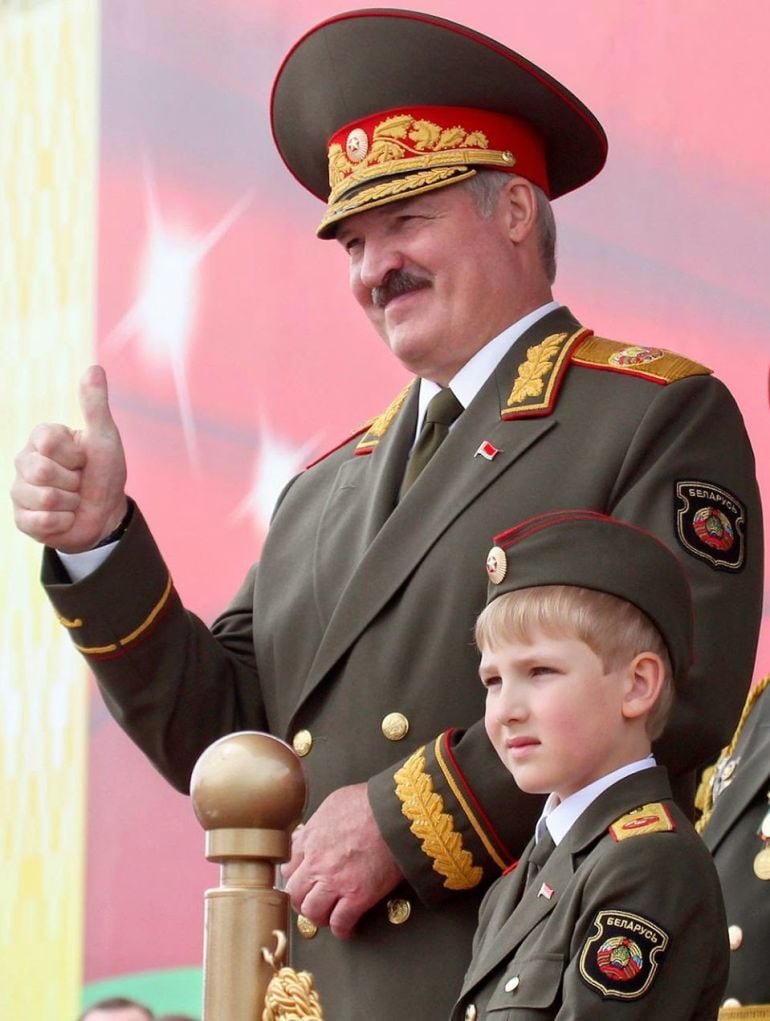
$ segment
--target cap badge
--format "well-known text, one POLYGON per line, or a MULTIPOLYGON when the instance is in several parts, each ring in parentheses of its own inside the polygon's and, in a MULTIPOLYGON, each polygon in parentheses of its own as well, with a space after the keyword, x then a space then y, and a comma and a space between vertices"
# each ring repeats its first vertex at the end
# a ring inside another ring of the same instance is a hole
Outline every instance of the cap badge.
POLYGON ((489 552, 486 562, 486 568, 490 581, 494 584, 500 584, 505 578, 507 571, 507 557, 505 552, 500 546, 494 546, 489 552))
POLYGON ((355 128, 349 132, 346 141, 346 152, 350 161, 354 163, 358 163, 365 159, 369 150, 369 141, 365 131, 360 128, 355 128))

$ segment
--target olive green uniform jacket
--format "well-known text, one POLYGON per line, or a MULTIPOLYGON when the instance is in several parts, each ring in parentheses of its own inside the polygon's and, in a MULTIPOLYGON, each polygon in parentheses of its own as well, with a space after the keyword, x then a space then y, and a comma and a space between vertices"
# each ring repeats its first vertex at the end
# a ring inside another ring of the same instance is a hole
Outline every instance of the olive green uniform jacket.
POLYGON ((396 498, 416 425, 417 387, 412 386, 362 434, 356 435, 292 481, 280 500, 260 558, 212 632, 184 609, 139 511, 116 549, 92 576, 74 585, 64 584, 57 557, 48 553, 43 576, 53 603, 97 675, 106 703, 120 724, 175 786, 186 791, 196 757, 217 737, 238 729, 263 729, 291 741, 303 731, 310 814, 331 790, 365 780, 378 824, 407 880, 402 890, 367 914, 352 941, 338 941, 326 930, 294 944, 294 963, 314 973, 330 1019, 446 1017, 460 987, 482 892, 518 855, 531 834, 542 801, 519 793, 486 739, 473 624, 487 597, 485 562, 492 536, 529 517, 554 509, 589 508, 645 527, 681 553, 695 590, 698 667, 677 703, 670 734, 657 753, 678 778, 715 756, 733 728, 750 682, 761 607, 762 529, 752 453, 735 403, 721 382, 687 360, 594 339, 562 308, 547 315, 518 340, 456 423, 444 444, 398 507, 396 498), (714 504, 734 538, 721 567, 693 530, 694 514, 714 504), (383 729, 383 720, 396 712, 409 723, 383 729))
POLYGON ((770 1018, 770 865, 767 851, 757 864, 759 874, 754 870, 757 857, 769 844, 759 830, 770 831, 770 688, 769 678, 761 682, 736 742, 719 761, 715 780, 721 787, 702 833, 706 845, 712 853, 723 891, 731 940, 730 968, 725 997, 736 1000, 743 1005, 766 1005, 767 1013, 763 1016, 770 1018))
POLYGON ((712 860, 692 825, 673 802, 665 770, 659 767, 627 776, 602 793, 580 816, 526 888, 527 863, 534 844, 528 845, 517 868, 494 883, 482 903, 473 956, 452 1021, 522 1021, 593 1021, 597 1019, 688 1021, 715 1021, 727 975, 729 950, 720 887, 712 860))

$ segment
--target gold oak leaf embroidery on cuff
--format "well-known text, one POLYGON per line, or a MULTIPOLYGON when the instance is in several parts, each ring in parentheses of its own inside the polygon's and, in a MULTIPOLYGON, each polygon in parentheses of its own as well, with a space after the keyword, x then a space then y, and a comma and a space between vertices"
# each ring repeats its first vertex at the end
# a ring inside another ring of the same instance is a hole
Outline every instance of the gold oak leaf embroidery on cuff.
POLYGON ((455 830, 452 816, 444 811, 443 797, 434 791, 432 778, 425 770, 425 747, 421 746, 394 775, 397 796, 402 803, 402 813, 410 822, 410 830, 421 842, 421 849, 432 861, 432 868, 444 877, 444 887, 453 890, 462 890, 474 888, 483 878, 483 869, 473 864, 472 854, 462 847, 462 836, 455 830))

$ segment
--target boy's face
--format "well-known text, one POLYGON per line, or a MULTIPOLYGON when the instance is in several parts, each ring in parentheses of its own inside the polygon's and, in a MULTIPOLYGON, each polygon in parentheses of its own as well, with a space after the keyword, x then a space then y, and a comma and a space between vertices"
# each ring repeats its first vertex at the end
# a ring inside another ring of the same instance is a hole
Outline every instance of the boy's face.
POLYGON ((629 726, 623 712, 623 700, 634 675, 626 668, 605 672, 602 662, 587 644, 575 638, 556 638, 536 629, 528 641, 511 640, 483 650, 479 674, 486 689, 485 729, 501 760, 524 792, 532 793, 557 793, 561 800, 624 764, 648 753, 649 749, 640 745, 638 732, 629 726))

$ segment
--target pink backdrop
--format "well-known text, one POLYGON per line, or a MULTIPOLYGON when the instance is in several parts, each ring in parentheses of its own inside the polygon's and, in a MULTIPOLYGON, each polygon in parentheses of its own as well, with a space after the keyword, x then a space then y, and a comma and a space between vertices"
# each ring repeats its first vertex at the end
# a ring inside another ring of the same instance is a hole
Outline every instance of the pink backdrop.
MULTIPOLYGON (((271 79, 285 50, 311 25, 340 9, 329 2, 249 0, 113 0, 103 5, 98 359, 108 368, 113 406, 129 454, 130 488, 152 524, 184 599, 207 621, 226 604, 259 549, 273 499, 287 477, 387 404, 406 377, 372 332, 347 292, 344 254, 313 236, 321 206, 289 177, 271 146, 267 110, 271 79)), ((555 295, 602 335, 676 349, 715 368, 737 396, 752 434, 766 503, 770 488, 768 448, 768 267, 770 260, 765 50, 770 14, 761 0, 733 7, 718 0, 646 0, 642 2, 547 0, 511 5, 494 0, 423 2, 420 8, 473 25, 539 62, 583 98, 604 123, 610 140, 609 164, 596 182, 555 204, 560 230, 560 269, 555 295)), ((216 871, 203 860, 203 838, 187 799, 173 792, 117 729, 94 692, 92 700, 88 819, 86 981, 148 969, 198 965, 202 951, 202 890, 216 883, 216 871)), ((770 671, 770 640, 765 626, 757 673, 770 671)))

